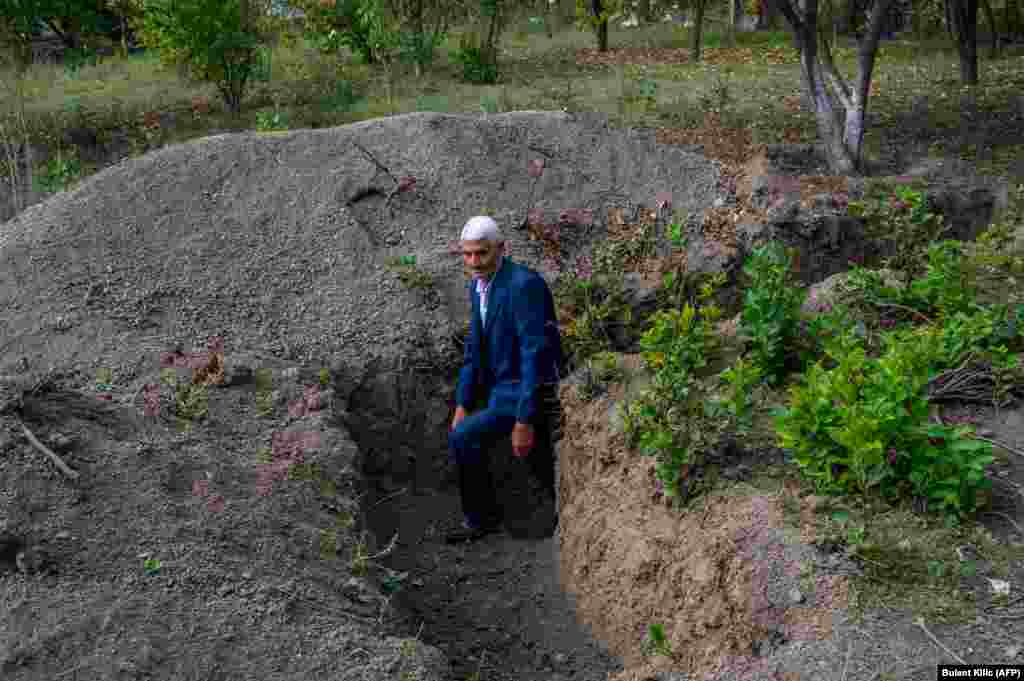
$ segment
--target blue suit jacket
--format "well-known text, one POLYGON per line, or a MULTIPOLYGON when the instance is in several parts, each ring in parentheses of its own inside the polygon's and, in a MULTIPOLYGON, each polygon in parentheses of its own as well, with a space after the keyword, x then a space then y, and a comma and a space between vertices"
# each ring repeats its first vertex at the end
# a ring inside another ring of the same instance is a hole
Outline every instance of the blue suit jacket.
POLYGON ((563 357, 552 293, 539 273, 504 256, 501 266, 490 285, 486 323, 481 324, 480 303, 475 280, 470 281, 468 288, 472 309, 469 335, 465 344, 464 363, 460 373, 456 398, 458 405, 471 409, 479 395, 488 395, 487 407, 516 417, 517 422, 531 423, 537 413, 537 388, 546 383, 557 384, 563 366, 563 357))

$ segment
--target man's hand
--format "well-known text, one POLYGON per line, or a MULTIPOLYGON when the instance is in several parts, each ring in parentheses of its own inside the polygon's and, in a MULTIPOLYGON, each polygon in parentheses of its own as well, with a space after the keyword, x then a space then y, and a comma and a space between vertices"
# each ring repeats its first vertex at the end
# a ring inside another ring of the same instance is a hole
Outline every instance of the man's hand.
POLYGON ((511 435, 514 455, 519 458, 525 457, 533 447, 534 443, 534 430, 533 426, 527 423, 516 422, 511 435))
POLYGON ((466 418, 467 414, 466 409, 461 406, 457 406, 454 415, 451 425, 451 430, 454 431, 458 426, 460 422, 466 418))

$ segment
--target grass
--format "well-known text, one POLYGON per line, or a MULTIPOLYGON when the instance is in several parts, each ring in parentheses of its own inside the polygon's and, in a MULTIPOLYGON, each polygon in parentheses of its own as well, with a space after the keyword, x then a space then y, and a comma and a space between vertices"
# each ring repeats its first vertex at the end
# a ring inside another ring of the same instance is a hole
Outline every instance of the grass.
MULTIPOLYGON (((374 117, 424 110, 470 113, 563 108, 607 112, 617 124, 664 125, 686 121, 724 70, 727 87, 738 96, 731 118, 755 129, 761 142, 783 141, 783 132, 796 127, 804 138, 814 139, 811 116, 787 110, 782 98, 798 94, 796 54, 785 31, 737 34, 737 49, 727 48, 724 34, 709 27, 705 35, 705 62, 700 64, 630 64, 622 66, 577 62, 577 50, 586 50, 587 60, 595 54, 593 36, 570 27, 556 31, 551 39, 543 32, 529 32, 526 16, 515 21, 505 37, 499 84, 484 87, 463 83, 447 51, 457 46, 461 31, 455 29, 438 52, 437 62, 419 80, 406 70, 389 75, 384 69, 356 63, 349 55, 321 57, 304 44, 274 49, 270 82, 256 84, 249 92, 240 119, 229 116, 213 85, 189 83, 151 54, 107 58, 95 66, 86 65, 72 78, 58 65, 31 66, 25 82, 26 108, 33 138, 54 140, 65 126, 88 125, 108 135, 118 130, 133 132, 139 139, 138 152, 208 134, 211 130, 257 128, 269 111, 279 110, 291 129, 334 126, 374 117), (178 113, 179 123, 148 141, 139 132, 141 115, 153 111, 178 113), (361 102, 331 110, 328 94, 343 80, 361 102), (654 84, 657 94, 644 105, 637 102, 637 85, 642 78, 654 84), (213 106, 208 114, 192 117, 191 104, 195 96, 207 96, 213 106)), ((883 125, 891 113, 908 110, 915 97, 932 94, 929 115, 940 130, 960 125, 959 98, 939 94, 958 91, 956 51, 942 42, 884 42, 879 52, 877 74, 879 93, 871 100, 871 110, 881 114, 883 125)), ((980 110, 1005 111, 1022 84, 1021 55, 1008 52, 998 62, 982 57, 983 84, 976 89, 980 110)), ((688 50, 688 29, 660 23, 632 30, 611 30, 611 48, 668 49, 688 50)), ((838 48, 839 65, 849 73, 855 56, 852 47, 838 48)), ((880 147, 877 126, 867 131, 867 147, 880 147)), ((16 100, 6 98, 0 116, 10 116, 16 100)), ((998 147, 995 155, 1007 162, 1014 152, 998 147)))

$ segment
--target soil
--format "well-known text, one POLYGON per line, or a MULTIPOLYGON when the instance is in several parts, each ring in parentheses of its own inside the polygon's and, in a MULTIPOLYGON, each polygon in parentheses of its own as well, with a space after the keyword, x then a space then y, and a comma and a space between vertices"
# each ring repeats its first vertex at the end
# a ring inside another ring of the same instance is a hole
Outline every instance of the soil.
POLYGON ((443 650, 452 665, 455 679, 467 679, 477 672, 488 681, 554 681, 606 679, 609 673, 621 671, 622 664, 578 622, 572 602, 562 590, 559 578, 559 552, 556 537, 517 537, 506 531, 472 544, 445 545, 444 534, 458 525, 461 515, 457 493, 451 487, 400 495, 395 502, 384 504, 371 520, 378 536, 387 537, 397 531, 399 538, 395 552, 385 564, 405 577, 402 590, 396 595, 396 605, 404 614, 406 631, 422 631, 422 640, 443 650))

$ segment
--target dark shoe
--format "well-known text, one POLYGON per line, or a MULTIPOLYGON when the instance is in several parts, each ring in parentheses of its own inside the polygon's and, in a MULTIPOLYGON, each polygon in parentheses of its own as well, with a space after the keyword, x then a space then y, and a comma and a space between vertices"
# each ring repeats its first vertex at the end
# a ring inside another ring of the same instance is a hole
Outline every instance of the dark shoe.
POLYGON ((453 531, 448 533, 445 537, 446 544, 455 544, 467 542, 475 542, 491 534, 499 533, 503 530, 501 524, 492 524, 476 527, 463 523, 462 527, 453 531))

